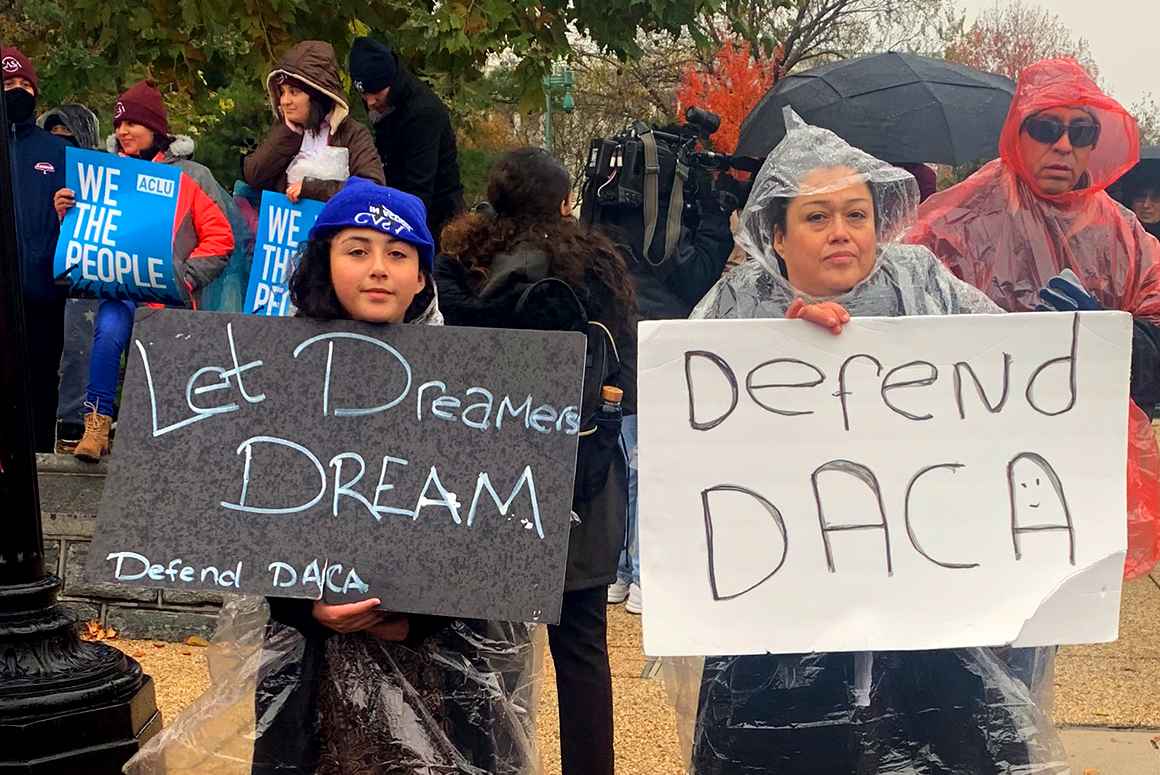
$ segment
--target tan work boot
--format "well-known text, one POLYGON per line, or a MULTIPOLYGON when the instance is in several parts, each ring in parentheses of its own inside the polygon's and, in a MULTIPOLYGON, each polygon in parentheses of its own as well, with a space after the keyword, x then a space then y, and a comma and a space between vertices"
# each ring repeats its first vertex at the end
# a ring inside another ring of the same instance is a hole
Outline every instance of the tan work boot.
POLYGON ((97 407, 91 404, 85 404, 91 411, 84 416, 85 431, 83 437, 76 447, 73 453, 76 457, 87 462, 98 462, 103 455, 109 454, 109 439, 113 418, 99 413, 97 407))

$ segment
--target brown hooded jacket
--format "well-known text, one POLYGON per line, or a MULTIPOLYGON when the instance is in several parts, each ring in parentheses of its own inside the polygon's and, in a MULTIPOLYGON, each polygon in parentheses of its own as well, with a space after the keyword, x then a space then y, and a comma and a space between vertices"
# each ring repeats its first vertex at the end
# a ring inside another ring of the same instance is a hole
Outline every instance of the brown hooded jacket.
MULTIPOLYGON (((275 116, 275 123, 259 147, 244 159, 244 180, 253 187, 285 193, 288 184, 286 170, 300 150, 303 136, 289 128, 283 120, 279 107, 278 88, 280 77, 290 77, 323 94, 335 103, 327 118, 330 129, 329 144, 334 147, 346 147, 349 151, 349 175, 368 179, 380 184, 385 183, 383 167, 370 132, 360 123, 349 120, 349 107, 339 75, 334 49, 329 43, 318 41, 303 41, 285 53, 266 81, 271 107, 275 116)), ((342 187, 342 181, 307 178, 302 182, 301 198, 326 201, 342 187)))

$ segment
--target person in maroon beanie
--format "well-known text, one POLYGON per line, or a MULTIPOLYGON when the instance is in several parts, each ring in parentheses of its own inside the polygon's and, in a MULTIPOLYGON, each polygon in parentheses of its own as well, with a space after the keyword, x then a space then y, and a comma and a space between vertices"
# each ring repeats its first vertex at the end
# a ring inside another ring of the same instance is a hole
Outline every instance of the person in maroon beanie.
MULTIPOLYGON (((228 215, 232 202, 207 168, 191 160, 175 156, 170 148, 173 143, 162 96, 151 80, 135 84, 120 96, 114 106, 113 119, 118 155, 179 167, 182 171, 173 238, 175 275, 185 295, 186 305, 196 309, 200 293, 227 265, 238 241, 228 215)), ((114 417, 121 359, 128 346, 137 302, 124 298, 108 298, 101 301, 95 321, 85 405, 84 435, 74 450, 75 456, 88 462, 95 462, 110 451, 110 433, 114 417)), ((75 204, 75 191, 62 187, 55 195, 54 203, 60 218, 75 204)))
POLYGON ((58 371, 63 344, 64 291, 53 282, 53 259, 60 225, 53 208, 53 193, 64 185, 66 143, 35 124, 36 101, 39 95, 39 79, 35 67, 19 48, 0 48, 0 68, 3 72, 4 101, 12 154, 13 188, 21 194, 15 198, 16 228, 19 242, 26 326, 31 344, 28 365, 30 380, 35 449, 41 452, 53 452, 55 437, 55 419, 58 390, 58 371))

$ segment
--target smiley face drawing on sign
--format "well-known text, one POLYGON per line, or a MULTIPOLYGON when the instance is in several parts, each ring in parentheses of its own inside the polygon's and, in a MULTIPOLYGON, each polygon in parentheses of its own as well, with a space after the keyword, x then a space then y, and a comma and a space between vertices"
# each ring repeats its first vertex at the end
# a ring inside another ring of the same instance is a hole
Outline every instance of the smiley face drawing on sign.
POLYGON ((1070 548, 1069 557, 1071 564, 1075 564, 1075 532, 1071 513, 1061 481, 1053 466, 1042 455, 1025 451, 1014 457, 1007 466, 1008 483, 1010 498, 1012 532, 1016 559, 1022 559, 1021 535, 1027 533, 1050 532, 1068 532, 1070 548))

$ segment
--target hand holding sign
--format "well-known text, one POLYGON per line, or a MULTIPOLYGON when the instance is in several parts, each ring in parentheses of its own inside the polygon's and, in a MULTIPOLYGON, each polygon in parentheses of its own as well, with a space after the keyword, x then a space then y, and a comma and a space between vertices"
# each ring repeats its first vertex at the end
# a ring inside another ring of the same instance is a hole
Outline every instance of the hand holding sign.
POLYGON ((312 612, 314 619, 327 628, 339 633, 349 633, 367 630, 383 622, 383 613, 377 610, 381 602, 377 597, 357 602, 345 604, 328 604, 321 601, 314 601, 312 612))
POLYGON ((53 204, 59 218, 63 220, 67 212, 76 204, 74 190, 67 188, 62 188, 54 194, 53 204))
POLYGON ((807 304, 803 299, 797 297, 787 310, 786 319, 803 319, 827 329, 834 335, 840 334, 844 325, 849 322, 850 318, 849 312, 837 302, 827 302, 807 304))

